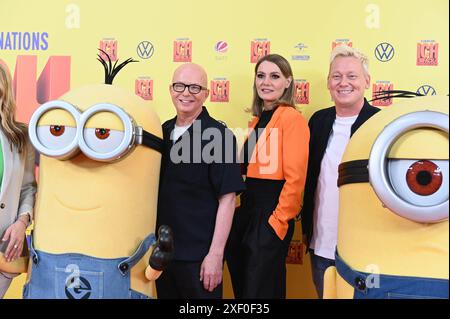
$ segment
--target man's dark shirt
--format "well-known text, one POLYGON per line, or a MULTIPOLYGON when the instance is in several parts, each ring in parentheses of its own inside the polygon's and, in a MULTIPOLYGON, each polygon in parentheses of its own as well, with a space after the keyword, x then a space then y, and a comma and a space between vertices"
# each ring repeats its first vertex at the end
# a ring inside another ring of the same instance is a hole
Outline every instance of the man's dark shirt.
POLYGON ((174 144, 170 137, 175 125, 176 117, 162 124, 163 130, 164 147, 162 159, 159 192, 157 227, 161 225, 167 225, 171 227, 174 235, 174 260, 185 261, 201 261, 207 254, 212 241, 215 228, 216 217, 220 196, 234 192, 239 193, 245 189, 240 170, 240 166, 237 160, 237 153, 236 140, 232 132, 219 122, 210 117, 205 107, 191 126, 174 144), (204 153, 214 156, 212 161, 201 155, 204 153))

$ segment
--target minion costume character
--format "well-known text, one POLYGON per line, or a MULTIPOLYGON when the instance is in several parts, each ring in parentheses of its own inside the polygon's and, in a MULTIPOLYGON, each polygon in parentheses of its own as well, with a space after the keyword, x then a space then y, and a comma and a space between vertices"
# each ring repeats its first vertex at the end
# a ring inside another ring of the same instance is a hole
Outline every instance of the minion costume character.
POLYGON ((162 141, 161 125, 157 114, 137 96, 110 85, 115 75, 126 63, 133 62, 130 58, 115 68, 99 57, 105 68, 105 84, 88 86, 68 92, 59 99, 45 103, 37 109, 30 120, 29 133, 33 145, 40 154, 39 181, 35 211, 35 223, 30 246, 30 258, 27 281, 23 293, 23 298, 67 298, 71 299, 106 298, 147 298, 153 295, 153 287, 149 283, 157 278, 170 258, 173 247, 171 230, 164 226, 160 226, 158 242, 153 233, 155 228, 162 141))
POLYGON ((324 298, 449 298, 449 292, 449 170, 448 159, 449 97, 429 96, 405 100, 376 114, 355 134, 348 145, 339 168, 339 178, 340 196, 338 241, 336 253, 336 267, 329 267, 325 274, 324 298))

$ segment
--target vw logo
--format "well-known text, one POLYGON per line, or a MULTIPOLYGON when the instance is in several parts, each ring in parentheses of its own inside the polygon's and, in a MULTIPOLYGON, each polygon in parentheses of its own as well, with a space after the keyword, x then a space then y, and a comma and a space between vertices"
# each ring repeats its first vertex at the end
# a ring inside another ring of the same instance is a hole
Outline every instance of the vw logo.
POLYGON ((431 95, 436 95, 436 92, 434 88, 429 85, 423 85, 417 89, 416 93, 424 96, 431 95))
POLYGON ((139 43, 137 47, 137 53, 141 59, 148 59, 153 55, 154 51, 154 47, 151 42, 147 41, 143 41, 139 43))
POLYGON ((379 61, 384 62, 390 61, 393 57, 395 52, 394 49, 394 48, 391 44, 387 43, 381 43, 377 45, 375 49, 375 56, 379 61))

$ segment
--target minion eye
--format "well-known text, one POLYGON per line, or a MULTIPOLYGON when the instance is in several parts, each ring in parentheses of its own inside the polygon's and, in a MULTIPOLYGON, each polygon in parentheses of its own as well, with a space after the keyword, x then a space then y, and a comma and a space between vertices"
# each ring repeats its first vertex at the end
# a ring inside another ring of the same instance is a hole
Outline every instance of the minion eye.
POLYGON ((95 130, 95 134, 98 139, 102 140, 107 139, 110 135, 110 129, 100 128, 96 128, 95 130))
POLYGON ((54 136, 60 136, 64 134, 65 130, 65 126, 63 125, 51 125, 50 128, 50 133, 54 136))
POLYGON ((410 204, 425 207, 441 204, 447 200, 449 195, 449 181, 448 179, 449 165, 448 161, 440 160, 398 160, 388 159, 388 173, 390 182, 396 194, 401 198, 410 204))
POLYGON ((135 124, 132 118, 121 108, 115 105, 107 103, 101 103, 93 106, 84 112, 80 118, 80 122, 79 131, 80 137, 79 145, 81 150, 85 155, 94 160, 108 162, 118 160, 128 154, 135 145, 135 124), (114 123, 120 123, 114 127, 100 127, 105 117, 110 119, 114 119, 114 123))
POLYGON ((373 144, 368 163, 369 177, 370 183, 380 200, 393 212, 405 218, 418 222, 428 223, 441 221, 449 217, 449 201, 448 160, 387 159, 387 155, 397 139, 407 132, 418 128, 427 127, 437 129, 443 132, 448 136, 449 128, 448 115, 443 113, 428 111, 418 111, 401 116, 386 126, 373 144))
POLYGON ((77 128, 61 125, 44 125, 42 126, 38 126, 36 131, 39 142, 45 147, 52 150, 58 150, 63 149, 70 145, 74 140, 76 136, 77 128))
POLYGON ((42 154, 51 157, 61 159, 67 159, 78 153, 78 131, 77 127, 79 122, 80 112, 76 107, 64 101, 58 100, 53 100, 43 104, 35 111, 30 119, 29 126, 29 134, 30 140, 34 147, 42 154))
POLYGON ((441 171, 439 167, 434 163, 430 161, 424 160, 426 161, 417 161, 411 165, 408 169, 406 176, 407 183, 409 187, 414 193, 425 196, 433 194, 441 188, 443 176, 441 171))
POLYGON ((85 128, 83 131, 83 137, 85 142, 89 149, 97 153, 109 153, 117 149, 121 144, 124 138, 124 132, 122 131, 114 130, 106 128, 85 128))

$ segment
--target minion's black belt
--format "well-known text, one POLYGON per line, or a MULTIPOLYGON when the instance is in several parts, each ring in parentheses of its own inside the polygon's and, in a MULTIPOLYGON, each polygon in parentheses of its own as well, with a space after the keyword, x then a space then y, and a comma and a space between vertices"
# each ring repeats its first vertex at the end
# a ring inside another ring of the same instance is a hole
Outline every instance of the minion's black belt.
POLYGON ((342 185, 354 183, 364 183, 369 182, 368 159, 362 160, 357 160, 345 162, 341 163, 338 168, 338 177, 337 186, 339 187, 342 185))

